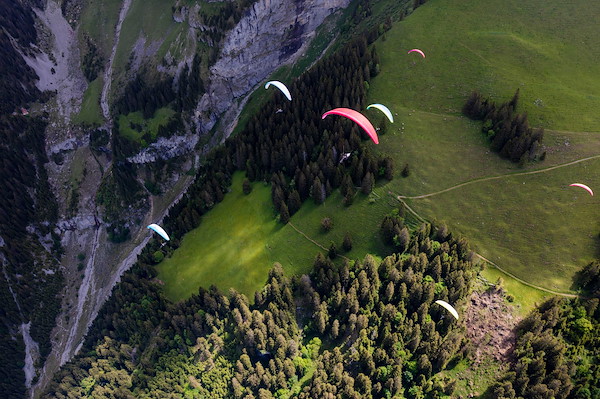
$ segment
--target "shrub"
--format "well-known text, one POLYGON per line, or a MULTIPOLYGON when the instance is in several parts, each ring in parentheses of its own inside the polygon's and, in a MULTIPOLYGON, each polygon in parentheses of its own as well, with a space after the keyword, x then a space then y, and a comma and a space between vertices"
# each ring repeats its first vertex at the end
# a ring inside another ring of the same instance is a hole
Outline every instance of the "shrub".
POLYGON ((326 217, 321 220, 321 227, 324 232, 328 232, 332 229, 333 225, 333 221, 331 217, 326 217))

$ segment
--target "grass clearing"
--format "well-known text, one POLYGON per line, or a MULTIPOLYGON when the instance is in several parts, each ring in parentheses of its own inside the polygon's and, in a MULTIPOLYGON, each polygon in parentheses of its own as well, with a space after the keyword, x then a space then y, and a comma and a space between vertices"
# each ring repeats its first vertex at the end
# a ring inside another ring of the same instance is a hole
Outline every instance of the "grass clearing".
POLYGON ((119 133, 131 141, 140 142, 144 147, 156 139, 158 132, 159 126, 165 126, 169 120, 175 113, 171 108, 164 107, 155 111, 154 116, 150 119, 144 119, 141 111, 132 112, 127 115, 119 115, 119 133), (150 141, 147 141, 144 137, 146 134, 150 136, 150 141))
POLYGON ((79 113, 73 119, 74 123, 82 124, 83 123, 93 125, 98 125, 102 124, 102 116, 100 106, 100 99, 103 82, 103 78, 99 75, 94 81, 90 82, 84 94, 81 109, 79 113))
MULTIPOLYGON (((399 115, 378 149, 395 155, 398 168, 409 162, 412 175, 389 184, 400 194, 412 196, 435 192, 477 178, 539 169, 600 153, 598 134, 600 120, 594 117, 600 85, 597 78, 599 47, 592 48, 584 42, 600 33, 598 25, 587 23, 587 13, 600 11, 597 6, 582 2, 578 11, 556 0, 550 3, 531 0, 524 5, 516 1, 500 4, 491 0, 446 2, 433 0, 418 9, 406 20, 396 24, 377 45, 381 60, 381 73, 371 82, 370 101, 384 103, 399 115), (528 166, 523 170, 489 152, 487 142, 479 132, 480 125, 458 115, 470 90, 476 89, 501 101, 509 100, 516 88, 520 88, 520 111, 527 111, 532 125, 589 132, 580 133, 557 130, 547 132, 548 157, 545 162, 528 166), (427 59, 405 53, 416 46, 426 52, 427 59), (563 26, 565 20, 574 24, 557 34, 552 22, 563 26), (588 52, 583 58, 576 57, 573 52, 588 52)), ((599 161, 594 160, 547 172, 476 183, 429 198, 409 200, 409 205, 425 218, 445 220, 452 230, 464 234, 480 253, 528 282, 559 291, 571 291, 573 274, 599 254, 597 200, 565 188, 570 183, 582 180, 593 186, 600 186, 599 161)))
POLYGON ((483 394, 487 389, 490 386, 500 378, 506 370, 506 365, 503 365, 492 359, 486 359, 480 365, 475 365, 466 359, 462 359, 453 364, 452 363, 447 367, 449 368, 438 374, 441 376, 447 376, 456 380, 457 384, 453 397, 467 397, 484 398, 483 394))
POLYGON ((114 62, 114 68, 117 74, 126 72, 125 70, 135 45, 142 44, 139 40, 143 37, 144 39, 142 51, 151 53, 156 52, 170 32, 179 25, 173 20, 171 7, 172 3, 159 0, 132 0, 131 6, 125 19, 122 25, 120 38, 114 62))
POLYGON ((176 301, 186 298, 192 293, 196 292, 199 286, 207 287, 214 284, 224 291, 231 287, 253 298, 253 292, 261 288, 271 266, 267 250, 268 238, 281 227, 273 217, 273 211, 270 199, 270 188, 257 183, 253 184, 253 192, 247 196, 242 193, 243 173, 236 173, 233 178, 232 191, 225 196, 224 200, 203 216, 200 226, 185 235, 180 246, 171 257, 164 260, 158 267, 158 278, 165 282, 165 293, 171 300, 176 301))
POLYGON ((107 0, 99 2, 86 1, 81 14, 80 26, 79 33, 80 40, 83 44, 83 34, 88 34, 94 41, 103 56, 108 58, 111 52, 112 46, 114 39, 115 28, 118 20, 120 10, 123 2, 119 0, 107 0))

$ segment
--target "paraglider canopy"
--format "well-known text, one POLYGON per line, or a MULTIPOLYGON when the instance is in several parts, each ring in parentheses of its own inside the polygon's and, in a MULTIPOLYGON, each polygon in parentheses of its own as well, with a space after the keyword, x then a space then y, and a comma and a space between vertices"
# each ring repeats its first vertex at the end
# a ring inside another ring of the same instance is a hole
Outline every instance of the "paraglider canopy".
POLYGON ((409 54, 412 52, 416 52, 420 54, 424 59, 425 57, 425 56, 424 52, 419 49, 415 49, 417 48, 413 49, 412 49, 408 51, 408 55, 409 54))
POLYGON ((458 312, 452 306, 446 302, 442 300, 436 300, 435 303, 438 304, 446 309, 458 320, 459 318, 458 312))
POLYGON ((287 87, 282 82, 278 81, 270 81, 265 84, 265 89, 268 89, 269 86, 272 85, 276 86, 286 97, 290 102, 292 100, 291 95, 287 87))
POLYGON ((374 108, 375 108, 383 112, 390 121, 392 123, 394 122, 392 113, 391 112, 385 105, 376 103, 368 106, 367 105, 367 109, 374 108))
POLYGON ((591 188, 584 184, 578 183, 574 183, 569 185, 570 186, 579 187, 584 189, 592 196, 593 196, 593 192, 591 188))
POLYGON ((336 108, 326 112, 322 115, 322 119, 325 119, 328 115, 333 114, 343 116, 353 121, 359 125, 369 136, 375 144, 379 144, 378 137, 374 128, 370 121, 366 117, 360 113, 354 110, 346 108, 336 108))
POLYGON ((157 233, 163 238, 167 241, 171 240, 170 239, 168 235, 163 228, 156 224, 151 224, 147 226, 147 228, 153 230, 157 233))

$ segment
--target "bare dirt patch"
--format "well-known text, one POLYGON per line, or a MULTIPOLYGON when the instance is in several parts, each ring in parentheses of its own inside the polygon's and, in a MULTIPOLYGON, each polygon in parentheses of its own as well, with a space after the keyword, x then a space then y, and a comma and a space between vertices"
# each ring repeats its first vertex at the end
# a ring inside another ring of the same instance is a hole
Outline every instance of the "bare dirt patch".
POLYGON ((513 307, 505 302, 504 291, 500 288, 491 288, 482 292, 474 291, 471 296, 470 303, 466 314, 467 336, 473 348, 473 364, 478 365, 485 359, 493 359, 502 363, 510 360, 516 340, 515 327, 521 319, 515 315, 513 307))

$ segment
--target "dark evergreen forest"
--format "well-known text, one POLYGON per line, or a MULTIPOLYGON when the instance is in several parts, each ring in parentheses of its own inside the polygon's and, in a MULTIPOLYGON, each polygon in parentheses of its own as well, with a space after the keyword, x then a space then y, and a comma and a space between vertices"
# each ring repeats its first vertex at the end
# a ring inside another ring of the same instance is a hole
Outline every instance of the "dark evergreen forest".
POLYGON ((39 345, 42 362, 51 350, 50 334, 60 307, 59 293, 62 285, 62 275, 58 269, 58 258, 61 252, 60 239, 53 230, 53 225, 57 220, 57 204, 48 182, 44 164, 48 162, 45 150, 44 131, 46 124, 42 119, 8 115, 0 115, 0 179, 3 183, 3 199, 0 203, 0 228, 2 239, 0 250, 3 276, 0 280, 0 297, 2 304, 0 311, 0 376, 0 389, 10 397, 24 396, 23 351, 22 336, 15 331, 23 323, 32 322, 31 336, 39 345), (53 248, 51 254, 42 246, 41 241, 53 248), (45 273, 42 269, 50 269, 52 273, 45 273), (15 299, 20 304, 20 308, 16 306, 15 299), (14 378, 20 375, 21 379, 14 378))
MULTIPOLYGON (((600 314, 598 295, 594 298, 571 300, 561 299, 554 297, 533 311, 518 327, 518 338, 515 350, 516 359, 510 371, 497 383, 490 388, 491 397, 496 399, 523 398, 590 399, 600 397, 600 314)), ((598 279, 597 271, 594 278, 598 279)))
POLYGON ((526 113, 516 113, 519 95, 518 89, 512 99, 499 105, 489 99, 485 99, 477 90, 473 92, 463 107, 463 114, 472 119, 484 121, 482 131, 490 141, 490 148, 501 156, 514 162, 518 162, 522 165, 529 161, 536 160, 543 160, 547 154, 542 150, 543 128, 533 130, 529 125, 526 113))
POLYGON ((144 250, 137 265, 125 275, 91 329, 82 354, 63 369, 44 397, 68 398, 83 397, 162 398, 171 396, 246 398, 296 397, 301 398, 384 398, 403 393, 408 397, 439 397, 453 393, 455 381, 434 377, 455 356, 462 356, 463 327, 432 301, 441 298, 460 306, 469 293, 475 272, 466 241, 452 237, 447 231, 425 223, 411 235, 407 251, 387 257, 380 264, 368 255, 363 261, 336 265, 319 253, 311 274, 289 279, 277 263, 272 269, 265 287, 256 293, 252 305, 246 297, 232 290, 225 296, 215 288, 202 289, 190 299, 175 305, 164 300, 151 265, 151 248, 144 250))
POLYGON ((36 74, 25 62, 20 54, 16 51, 11 42, 13 41, 27 49, 30 43, 36 43, 37 35, 34 25, 34 15, 30 8, 22 3, 8 0, 0 0, 0 47, 0 94, 0 114, 8 114, 22 107, 26 107, 27 103, 34 101, 41 94, 34 84, 37 79, 36 74))
POLYGON ((41 118, 22 117, 19 108, 29 108, 28 103, 41 99, 41 94, 35 85, 37 77, 33 70, 28 66, 12 44, 26 50, 37 40, 33 13, 29 7, 29 3, 42 8, 41 1, 32 1, 27 4, 5 0, 0 0, 0 88, 0 180, 3 184, 3 199, 0 203, 0 261, 2 265, 2 277, 0 283, 0 389, 2 397, 23 397, 25 393, 23 365, 24 357, 24 346, 19 329, 25 323, 31 322, 30 334, 39 344, 40 360, 44 361, 51 348, 50 333, 60 306, 58 295, 62 285, 62 275, 58 269, 58 258, 61 252, 60 239, 53 231, 53 225, 57 219, 57 205, 49 185, 44 164, 48 162, 45 151, 44 132, 47 123, 41 118), (51 249, 49 253, 41 242, 51 249))

